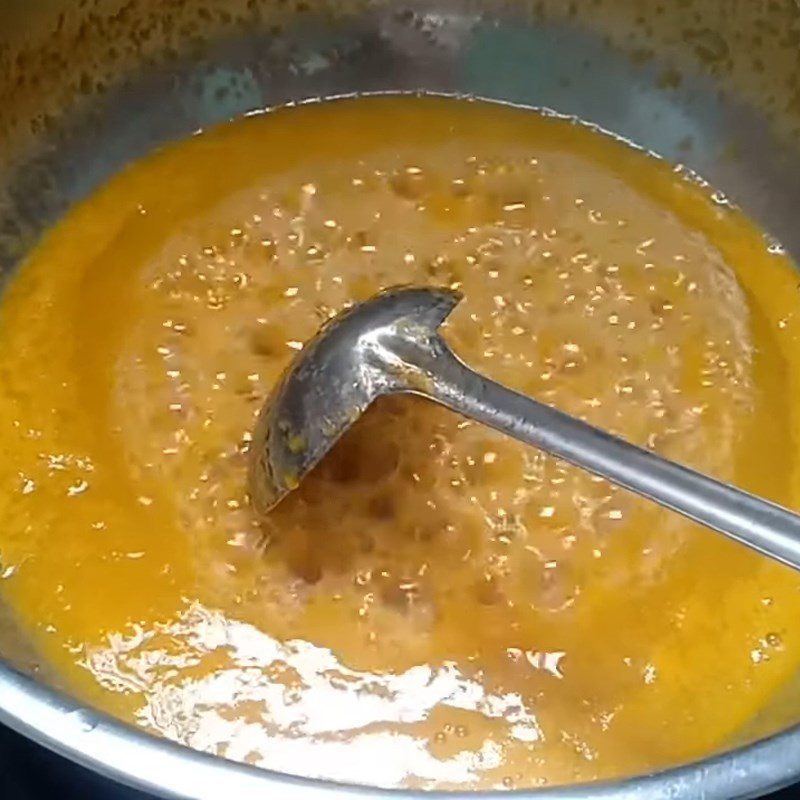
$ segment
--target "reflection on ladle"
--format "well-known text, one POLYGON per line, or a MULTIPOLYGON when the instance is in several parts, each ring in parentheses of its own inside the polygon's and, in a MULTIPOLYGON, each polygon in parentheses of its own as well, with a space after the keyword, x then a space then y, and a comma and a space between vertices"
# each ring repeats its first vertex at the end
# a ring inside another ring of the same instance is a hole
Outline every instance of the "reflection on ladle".
POLYGON ((800 515, 664 458, 481 376, 457 358, 437 331, 461 298, 452 290, 408 287, 388 290, 344 312, 322 328, 292 362, 261 411, 251 447, 250 490, 255 507, 264 514, 292 490, 378 397, 396 393, 412 393, 426 397, 448 408, 588 470, 800 570, 800 515))

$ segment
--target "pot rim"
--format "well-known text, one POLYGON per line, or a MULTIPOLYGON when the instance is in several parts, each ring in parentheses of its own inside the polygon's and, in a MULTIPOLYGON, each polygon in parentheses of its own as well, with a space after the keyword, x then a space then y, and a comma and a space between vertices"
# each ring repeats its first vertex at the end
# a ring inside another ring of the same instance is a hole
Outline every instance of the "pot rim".
POLYGON ((513 791, 473 792, 408 791, 365 787, 294 776, 228 760, 157 737, 81 704, 74 698, 44 686, 0 661, 0 722, 54 752, 109 779, 156 796, 186 800, 214 800, 233 796, 238 800, 263 800, 271 791, 282 800, 387 800, 398 797, 473 800, 477 797, 545 798, 549 800, 678 800, 748 798, 781 788, 800 778, 800 724, 758 741, 669 770, 621 780, 513 791))

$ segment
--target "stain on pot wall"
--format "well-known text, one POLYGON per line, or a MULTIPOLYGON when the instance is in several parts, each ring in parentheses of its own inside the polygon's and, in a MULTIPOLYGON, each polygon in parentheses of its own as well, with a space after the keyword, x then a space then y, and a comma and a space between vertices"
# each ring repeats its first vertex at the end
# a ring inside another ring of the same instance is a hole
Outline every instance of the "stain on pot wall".
POLYGON ((32 4, 14 0, 0 10, 0 248, 0 266, 9 269, 62 211, 128 162, 161 143, 239 114, 279 103, 352 91, 417 90, 472 93, 574 114, 609 129, 694 170, 727 193, 794 251, 800 249, 793 211, 800 203, 800 8, 793 0, 754 2, 747 0, 682 0, 675 2, 604 0, 589 2, 420 2, 404 4, 382 0, 285 0, 89 0, 32 4))

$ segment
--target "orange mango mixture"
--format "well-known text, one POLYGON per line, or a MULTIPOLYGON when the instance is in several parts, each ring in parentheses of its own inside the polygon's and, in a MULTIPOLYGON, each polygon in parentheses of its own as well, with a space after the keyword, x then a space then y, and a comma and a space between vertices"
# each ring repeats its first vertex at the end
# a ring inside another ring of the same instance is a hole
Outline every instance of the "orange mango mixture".
POLYGON ((800 580, 793 572, 587 474, 419 399, 395 397, 375 405, 301 488, 264 520, 255 518, 247 499, 247 454, 254 417, 281 371, 323 321, 392 284, 447 285, 465 294, 443 331, 457 353, 485 374, 684 463, 793 507, 800 507, 800 475, 795 447, 800 427, 800 327, 797 274, 748 220, 668 165, 580 124, 509 107, 439 98, 381 97, 313 104, 240 120, 175 144, 129 167, 68 214, 42 241, 6 289, 0 312, 0 591, 50 671, 82 699, 165 737, 223 756, 294 773, 379 785, 450 788, 521 787, 630 775, 694 759, 729 744, 794 679, 800 660, 800 580))

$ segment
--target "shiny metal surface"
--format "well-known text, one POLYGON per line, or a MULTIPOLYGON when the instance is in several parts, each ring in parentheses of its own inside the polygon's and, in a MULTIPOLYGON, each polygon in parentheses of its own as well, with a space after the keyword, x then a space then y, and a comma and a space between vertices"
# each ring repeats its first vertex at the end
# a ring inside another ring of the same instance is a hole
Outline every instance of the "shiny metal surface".
MULTIPOLYGON (((460 296, 446 289, 407 288, 387 291, 366 302, 352 307, 328 322, 295 358, 262 408, 253 434, 249 480, 251 497, 259 511, 266 512, 298 484, 375 399, 383 395, 414 390, 416 380, 427 381, 420 366, 397 351, 395 345, 402 341, 422 346, 440 343, 436 330, 457 303, 460 296)), ((419 393, 431 396, 420 384, 419 393)))
POLYGON ((513 797, 549 800, 723 800, 754 797, 789 784, 796 779, 799 732, 776 737, 692 765, 618 782, 531 791, 474 793, 404 792, 356 787, 303 779, 234 763, 153 738, 59 696, 23 676, 6 671, 0 672, 0 721, 37 742, 109 778, 160 797, 187 800, 218 800, 233 796, 238 800, 263 800, 274 797, 283 800, 388 800, 392 798, 466 800, 513 797))
POLYGON ((300 482, 377 397, 404 392, 419 395, 603 477, 724 534, 800 571, 800 516, 784 508, 661 457, 482 376, 457 358, 437 330, 461 297, 451 290, 407 287, 387 290, 335 317, 296 355, 278 386, 261 411, 252 442, 250 492, 261 512, 267 512, 300 482))
POLYGON ((217 800, 233 795, 239 800, 260 800, 273 796, 288 800, 389 800, 393 798, 467 800, 483 797, 512 797, 554 800, 723 800, 754 797, 788 785, 797 779, 797 755, 800 744, 800 731, 793 731, 687 766, 618 782, 531 791, 482 793, 400 792, 334 784, 297 778, 231 762, 150 737, 53 692, 26 677, 0 669, 0 721, 38 743, 122 784, 162 797, 189 800, 217 800))
MULTIPOLYGON (((561 0, 284 0, 0 0, 0 271, 11 271, 49 223, 126 163, 166 141, 235 116, 283 103, 365 91, 429 91, 471 94, 576 115, 698 173, 764 225, 794 257, 800 256, 800 59, 800 7, 795 0, 756 2, 749 0, 599 0, 567 4, 561 0)), ((295 779, 195 753, 127 727, 56 691, 12 621, 0 627, 0 654, 25 674, 0 663, 0 720, 46 746, 105 775, 164 797, 199 798, 327 797, 382 798, 398 794, 295 779)), ((560 798, 754 798, 800 778, 800 705, 789 691, 735 747, 700 762, 612 784, 517 793, 521 796, 560 798)))

